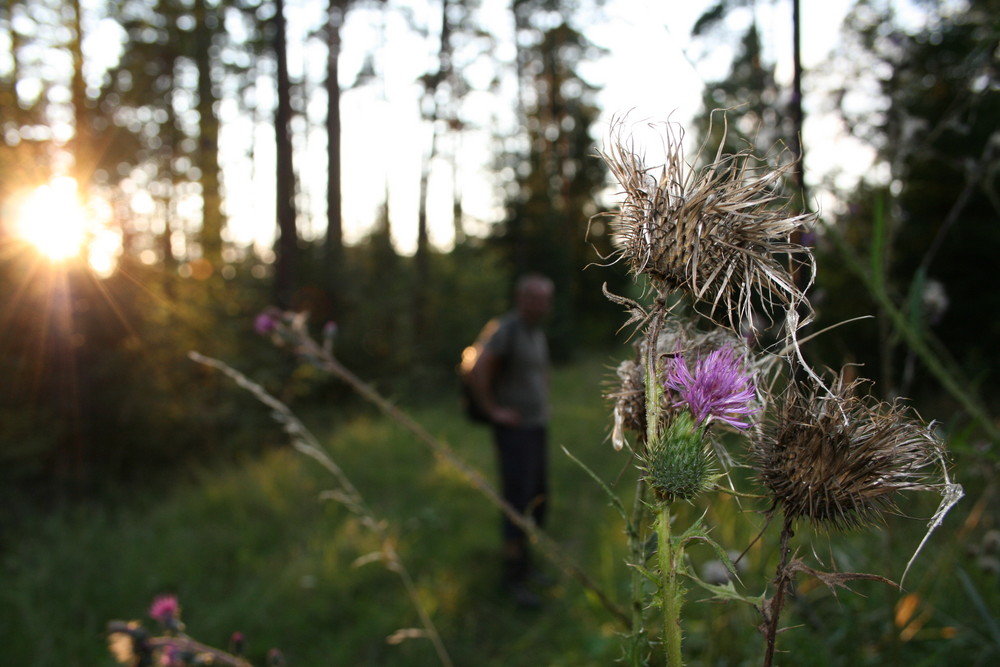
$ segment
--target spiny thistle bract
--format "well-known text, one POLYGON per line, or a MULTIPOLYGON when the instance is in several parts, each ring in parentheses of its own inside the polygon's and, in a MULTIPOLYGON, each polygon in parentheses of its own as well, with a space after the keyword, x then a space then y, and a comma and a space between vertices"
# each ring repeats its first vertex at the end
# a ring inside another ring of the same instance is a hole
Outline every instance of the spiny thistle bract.
POLYGON ((785 200, 779 193, 781 182, 791 165, 770 169, 748 151, 723 155, 720 149, 712 163, 697 169, 686 162, 682 141, 684 132, 671 122, 664 123, 663 142, 666 160, 661 167, 647 167, 628 141, 622 139, 624 121, 619 121, 613 130, 614 140, 609 151, 601 155, 623 189, 624 198, 614 226, 620 242, 619 254, 634 275, 646 274, 661 296, 678 289, 688 294, 700 312, 717 324, 737 330, 745 323, 753 323, 757 302, 769 310, 776 306, 792 307, 806 300, 791 272, 780 261, 793 260, 812 277, 814 267, 811 252, 791 240, 792 234, 813 218, 812 214, 789 215, 784 209, 785 200), (652 175, 659 168, 659 179, 652 175))
POLYGON ((642 465, 647 481, 659 499, 668 503, 678 500, 690 501, 700 494, 710 489, 716 478, 711 451, 706 446, 703 427, 697 425, 689 411, 683 410, 675 415, 657 441, 648 444, 642 465))
POLYGON ((773 512, 780 508, 788 522, 803 518, 814 523, 840 529, 871 525, 880 521, 884 511, 895 511, 894 495, 899 491, 928 489, 934 486, 929 469, 941 460, 941 446, 926 426, 897 404, 887 404, 857 395, 859 382, 847 384, 841 374, 834 383, 831 395, 819 387, 806 391, 794 380, 778 400, 777 413, 763 424, 751 447, 753 465, 762 484, 771 492, 773 512))

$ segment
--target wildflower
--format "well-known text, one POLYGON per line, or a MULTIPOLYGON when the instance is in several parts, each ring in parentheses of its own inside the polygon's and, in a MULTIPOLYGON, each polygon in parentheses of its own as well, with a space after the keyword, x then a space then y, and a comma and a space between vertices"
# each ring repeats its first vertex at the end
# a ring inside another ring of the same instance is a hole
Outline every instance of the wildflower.
POLYGON ((863 399, 857 395, 858 382, 847 384, 841 375, 833 386, 833 396, 818 388, 807 392, 797 382, 790 385, 782 398, 778 414, 763 425, 752 446, 753 465, 761 482, 772 494, 772 512, 780 507, 789 523, 799 518, 837 528, 847 528, 872 524, 880 520, 883 512, 895 509, 894 497, 899 491, 936 488, 930 481, 927 469, 941 459, 940 446, 926 425, 913 418, 899 405, 863 399))
POLYGON ((272 309, 268 309, 257 315, 254 322, 254 328, 257 333, 261 335, 267 335, 271 333, 276 329, 280 322, 280 317, 275 314, 272 309))
POLYGON ((759 411, 753 404, 755 393, 752 378, 731 347, 722 347, 697 360, 693 375, 683 357, 679 352, 673 359, 664 386, 678 394, 679 398, 672 405, 676 407, 687 406, 698 425, 703 425, 712 420, 719 420, 741 430, 750 427, 749 418, 759 411))
POLYGON ((157 596, 149 609, 149 616, 164 625, 168 626, 180 618, 180 607, 177 598, 172 595, 157 596))
POLYGON ((666 159, 656 179, 641 157, 617 137, 609 152, 601 155, 625 192, 615 227, 620 240, 619 254, 634 275, 647 275, 661 296, 677 289, 687 293, 702 313, 718 324, 738 331, 741 322, 754 322, 755 298, 767 309, 779 305, 787 307, 805 302, 804 291, 781 261, 791 256, 803 268, 813 272, 813 258, 808 249, 791 241, 792 234, 812 219, 812 214, 790 215, 784 211, 778 190, 789 164, 772 170, 760 165, 749 151, 724 155, 719 151, 714 162, 697 170, 685 161, 682 131, 676 131, 674 124, 666 122, 663 142, 666 159))

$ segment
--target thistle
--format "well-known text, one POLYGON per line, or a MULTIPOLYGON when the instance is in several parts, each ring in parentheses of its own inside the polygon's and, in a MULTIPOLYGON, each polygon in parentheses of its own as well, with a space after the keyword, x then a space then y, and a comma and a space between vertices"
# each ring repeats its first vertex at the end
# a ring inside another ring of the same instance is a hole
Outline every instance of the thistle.
POLYGON ((791 241, 792 234, 813 218, 811 214, 788 215, 783 209, 785 201, 778 191, 790 164, 772 170, 754 160, 749 151, 723 155, 719 149, 714 162, 697 170, 686 161, 682 142, 684 133, 668 122, 664 124, 663 141, 666 160, 654 178, 655 167, 649 167, 621 138, 623 123, 619 122, 610 151, 601 155, 623 189, 624 198, 614 227, 620 239, 619 254, 634 275, 647 275, 660 296, 678 290, 688 294, 698 310, 715 323, 737 331, 743 323, 755 321, 755 294, 767 310, 776 306, 791 307, 804 302, 803 290, 779 259, 794 258, 813 276, 813 258, 807 249, 791 241))
POLYGON ((755 393, 752 377, 731 347, 723 347, 697 359, 693 375, 683 357, 679 352, 673 359, 664 386, 678 395, 677 399, 671 404, 675 407, 687 406, 698 425, 706 425, 712 421, 720 421, 738 429, 746 429, 751 425, 749 419, 759 411, 753 404, 755 393))
POLYGON ((177 598, 172 595, 163 595, 155 598, 149 609, 149 616, 155 620, 166 626, 177 621, 180 616, 180 607, 177 598))
MULTIPOLYGON (((652 352, 655 358, 675 357, 682 349, 684 356, 711 357, 706 373, 695 370, 701 381, 694 388, 700 397, 692 396, 692 410, 700 425, 708 415, 702 413, 701 404, 707 399, 714 400, 715 418, 725 421, 720 401, 729 401, 734 411, 730 416, 741 414, 744 407, 750 415, 757 411, 749 405, 753 398, 753 385, 745 365, 737 361, 735 348, 740 344, 740 340, 724 329, 717 328, 707 332, 697 332, 691 327, 677 320, 664 320, 658 330, 656 350, 648 350, 646 338, 642 338, 635 344, 636 356, 620 363, 615 372, 615 378, 604 397, 613 405, 614 424, 611 441, 617 451, 625 445, 625 430, 643 434, 647 431, 645 368, 648 355, 652 352), (738 388, 749 389, 749 394, 735 399, 732 395, 738 388), (717 350, 729 350, 714 355, 717 350)), ((668 389, 680 390, 682 381, 670 379, 676 361, 664 365, 657 382, 668 389)), ((662 427, 666 426, 667 411, 661 411, 662 427)), ((686 404, 682 393, 681 400, 674 403, 674 408, 686 404)), ((684 371, 688 380, 694 381, 686 367, 684 371)))
POLYGON ((788 523, 801 519, 839 529, 873 524, 880 521, 884 512, 895 510, 894 498, 900 491, 938 488, 929 477, 929 471, 941 458, 941 446, 924 424, 913 418, 899 405, 867 400, 857 394, 858 383, 847 384, 841 374, 833 385, 832 396, 817 388, 806 390, 793 381, 779 402, 778 413, 765 423, 752 445, 751 452, 758 478, 772 495, 771 512, 781 509, 788 523))
POLYGON ((623 199, 611 225, 618 245, 613 260, 625 263, 631 275, 648 283, 649 305, 603 290, 608 299, 627 308, 626 327, 637 323, 640 335, 636 358, 617 367, 619 386, 606 396, 614 400, 614 446, 621 450, 626 429, 636 431, 643 447, 636 447, 641 469, 628 535, 633 567, 632 640, 628 656, 633 667, 645 663, 641 574, 657 582, 656 600, 662 611, 662 643, 667 666, 682 666, 680 614, 685 592, 678 577, 686 573, 686 544, 695 541, 710 544, 722 555, 724 550, 710 538, 700 519, 678 536, 673 534, 671 508, 674 500, 691 500, 716 483, 715 461, 727 466, 733 459, 709 434, 716 421, 749 434, 752 468, 772 498, 768 515, 783 514, 779 563, 773 583, 774 597, 748 598, 730 589, 701 583, 722 598, 752 603, 760 612, 766 642, 764 667, 773 665, 781 611, 797 572, 810 572, 827 583, 880 577, 855 573, 822 574, 793 559, 790 541, 799 518, 834 529, 873 524, 894 508, 898 491, 937 490, 944 497, 917 552, 963 493, 960 486, 949 481, 942 447, 924 424, 899 405, 882 403, 857 395, 857 386, 837 377, 831 389, 804 359, 797 333, 813 316, 805 294, 816 274, 811 251, 792 240, 815 216, 809 212, 789 213, 780 187, 793 163, 773 168, 747 151, 723 154, 724 136, 712 161, 689 163, 685 157, 682 131, 675 123, 662 123, 663 164, 649 166, 624 136, 624 120, 613 125, 611 147, 601 155, 622 188, 623 199), (784 350, 751 358, 749 348, 759 326, 782 322, 785 332, 784 350), (658 579, 648 572, 641 522, 646 509, 654 510, 658 579), (684 303, 719 327, 711 333, 697 332, 697 324, 677 318, 684 303), (781 397, 771 394, 781 375, 761 380, 783 360, 795 373, 781 397), (944 482, 930 477, 940 463, 944 482), (657 503, 643 501, 648 486, 657 503), (773 415, 758 417, 767 408, 773 415))

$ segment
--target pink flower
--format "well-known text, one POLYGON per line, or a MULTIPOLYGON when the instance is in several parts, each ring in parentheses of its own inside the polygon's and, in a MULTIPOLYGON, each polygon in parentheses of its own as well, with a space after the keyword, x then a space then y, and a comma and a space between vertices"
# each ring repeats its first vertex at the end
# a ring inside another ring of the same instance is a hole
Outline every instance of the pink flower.
POLYGON ((149 609, 149 616, 154 619, 165 625, 179 618, 180 612, 180 607, 177 598, 172 595, 157 596, 149 609))
POLYGON ((675 407, 687 406, 695 420, 700 426, 713 418, 743 430, 750 426, 750 417, 758 412, 759 408, 751 404, 755 395, 751 373, 745 367, 732 348, 725 347, 713 351, 703 358, 699 357, 696 362, 693 375, 680 353, 674 357, 664 384, 666 388, 675 392, 680 398, 671 404, 675 407))
POLYGON ((279 319, 271 312, 266 311, 257 315, 254 322, 255 331, 259 334, 266 335, 272 332, 279 325, 279 319))
POLYGON ((159 659, 159 664, 165 667, 178 667, 183 664, 181 652, 175 646, 169 645, 161 652, 159 659))

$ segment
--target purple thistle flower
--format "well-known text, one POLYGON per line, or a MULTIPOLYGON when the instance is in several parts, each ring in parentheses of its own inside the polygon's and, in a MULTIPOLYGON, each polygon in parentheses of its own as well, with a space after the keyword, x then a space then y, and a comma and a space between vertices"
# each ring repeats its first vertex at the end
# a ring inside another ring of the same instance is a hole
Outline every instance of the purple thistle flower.
POLYGON ((674 357, 664 384, 666 388, 677 393, 680 399, 671 404, 675 407, 687 406, 699 425, 705 424, 709 419, 715 419, 726 423, 736 428, 745 429, 750 426, 749 418, 760 410, 752 404, 755 395, 752 374, 746 370, 732 348, 726 347, 712 351, 705 357, 698 357, 693 375, 680 353, 674 357))
POLYGON ((178 618, 180 613, 180 607, 177 599, 174 595, 156 596, 149 610, 149 616, 163 624, 167 625, 178 618))
POLYGON ((265 335, 269 334, 277 328, 280 320, 273 312, 266 311, 257 315, 254 322, 254 326, 255 330, 258 334, 265 335))

